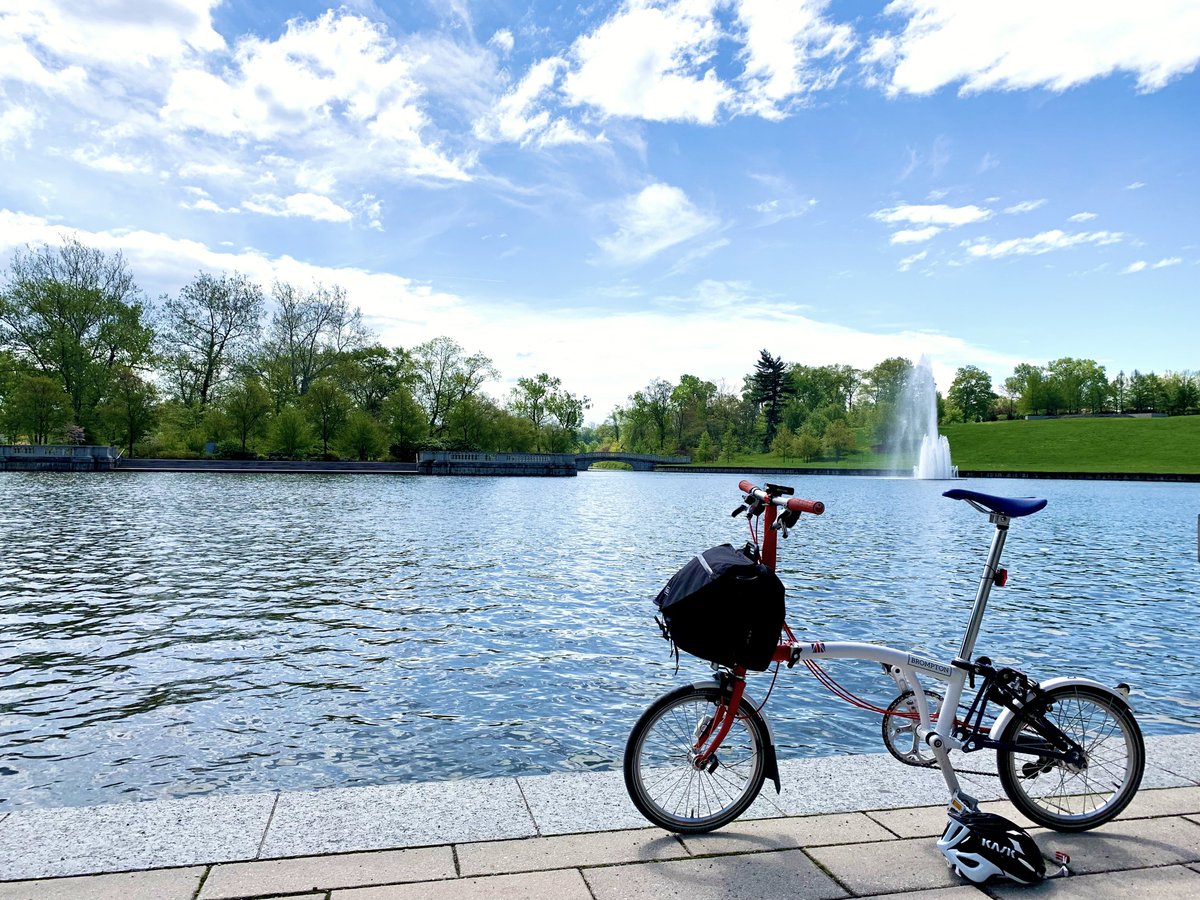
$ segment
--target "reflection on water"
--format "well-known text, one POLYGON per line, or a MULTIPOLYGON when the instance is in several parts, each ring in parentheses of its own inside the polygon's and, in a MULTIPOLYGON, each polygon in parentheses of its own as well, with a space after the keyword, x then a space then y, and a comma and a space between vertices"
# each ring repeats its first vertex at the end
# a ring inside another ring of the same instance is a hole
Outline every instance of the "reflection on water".
MULTIPOLYGON (((0 810, 195 795, 219 789, 256 791, 618 767, 628 728, 655 695, 707 673, 706 664, 685 658, 678 674, 651 620, 651 599, 673 571, 700 548, 744 539, 745 525, 727 515, 737 503, 736 476, 592 472, 575 479, 422 479, 417 477, 0 473, 0 810)), ((1078 673, 1134 684, 1136 709, 1147 733, 1184 730, 1200 722, 1192 628, 1200 582, 1195 543, 1200 491, 1194 486, 1127 483, 997 481, 973 485, 992 492, 1049 496, 1047 511, 1015 524, 1006 552, 1011 586, 994 594, 977 650, 1040 675, 1078 673)), ((804 636, 882 641, 950 657, 957 648, 990 534, 985 518, 938 495, 944 485, 906 480, 796 477, 798 492, 827 502, 826 516, 805 518, 781 550, 780 572, 789 588, 789 621, 804 636)), ((880 749, 878 719, 835 702, 801 671, 783 672, 767 709, 784 757, 880 749)), ((868 664, 832 664, 838 679, 875 700, 888 701, 887 683, 868 664)), ((750 689, 761 696, 770 675, 755 675, 750 689)))

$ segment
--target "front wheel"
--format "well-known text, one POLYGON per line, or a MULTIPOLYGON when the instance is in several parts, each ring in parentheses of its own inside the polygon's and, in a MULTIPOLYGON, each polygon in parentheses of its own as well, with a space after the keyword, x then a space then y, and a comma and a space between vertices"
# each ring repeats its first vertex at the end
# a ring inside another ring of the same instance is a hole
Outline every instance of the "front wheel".
POLYGON ((1127 704, 1107 691, 1084 685, 1064 685, 1048 690, 1043 697, 1014 716, 999 736, 1000 742, 1021 744, 1018 750, 997 750, 998 771, 1004 790, 1015 807, 1035 823, 1060 831, 1077 832, 1094 828, 1116 817, 1132 800, 1140 784, 1145 764, 1144 742, 1139 727, 1127 704), (1043 718, 1080 746, 1085 757, 1082 766, 1037 753, 1038 744, 1047 744, 1034 725, 1043 718))
POLYGON ((723 694, 718 687, 687 686, 660 697, 638 720, 627 742, 624 760, 625 785, 635 806, 652 823, 670 831, 693 834, 714 830, 736 819, 752 804, 765 780, 768 741, 766 725, 752 706, 743 701, 724 741, 713 756, 701 765, 696 761, 695 745, 712 728, 723 694))

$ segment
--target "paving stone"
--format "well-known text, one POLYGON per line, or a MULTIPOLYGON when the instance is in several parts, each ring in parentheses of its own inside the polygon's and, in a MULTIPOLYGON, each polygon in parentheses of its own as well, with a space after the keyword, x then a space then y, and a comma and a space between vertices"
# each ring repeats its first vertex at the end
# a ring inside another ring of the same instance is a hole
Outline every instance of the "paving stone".
POLYGON ((1168 786, 1163 784, 1159 769, 1171 774, 1187 780, 1194 784, 1200 784, 1200 732, 1183 735, 1153 736, 1145 738, 1147 761, 1147 770, 1144 780, 1149 787, 1168 786))
POLYGON ((460 879, 404 885, 359 888, 332 891, 331 900, 593 900, 578 869, 564 869, 554 871, 460 879))
POLYGON ((252 859, 257 853, 276 795, 262 794, 131 803, 118 805, 13 812, 0 829, 0 870, 7 878, 36 878, 190 865, 210 862, 252 859))
POLYGON ((621 771, 561 774, 518 778, 520 786, 539 833, 544 836, 582 832, 635 829, 649 824, 633 805, 626 790, 621 771))
POLYGON ((1141 789, 1127 808, 1121 814, 1120 818, 1144 818, 1191 813, 1200 814, 1200 786, 1183 787, 1164 789, 1141 789))
POLYGON ((966 884, 956 887, 917 891, 912 891, 873 896, 870 900, 983 900, 987 895, 970 884, 966 884))
POLYGON ((0 900, 192 900, 206 868, 201 866, 177 869, 60 878, 56 879, 0 883, 0 900))
POLYGON ((785 849, 894 839, 894 835, 860 812, 818 816, 776 818, 752 821, 737 821, 717 831, 702 835, 687 836, 683 839, 688 851, 697 856, 785 849))
POLYGON ((285 896, 281 895, 273 897, 255 898, 255 900, 325 900, 328 896, 328 892, 316 892, 318 893, 300 894, 302 895, 290 894, 285 896))
POLYGON ((684 898, 692 900, 795 900, 798 896, 812 900, 848 897, 847 892, 816 867, 801 850, 782 851, 586 869, 584 875, 596 900, 658 900, 662 898, 684 898))
POLYGON ((1013 885, 989 885, 988 892, 1003 900, 1042 896, 1052 897, 1056 900, 1135 900, 1140 897, 1150 900, 1192 900, 1200 889, 1200 874, 1184 866, 1172 866, 1120 872, 1119 877, 1112 874, 1070 877, 1045 881, 1033 887, 1013 885))
POLYGON ((454 781, 338 789, 281 795, 259 857, 266 858, 401 848, 483 840, 534 836, 536 829, 514 778, 454 781))
POLYGON ((1085 833, 1069 834, 1039 830, 1033 836, 1047 857, 1052 859, 1056 850, 1068 852, 1072 859, 1070 867, 1075 874, 1085 874, 1200 861, 1200 826, 1181 816, 1155 819, 1118 820, 1085 833))
POLYGON ((452 878, 457 876, 450 846, 391 851, 360 853, 226 864, 213 867, 199 896, 199 900, 218 900, 276 892, 281 893, 351 887, 452 878))
POLYGON ((539 837, 522 840, 461 844, 456 848, 461 875, 466 876, 505 873, 668 859, 686 857, 688 853, 675 836, 654 828, 627 831, 602 832, 591 834, 539 837))
MULTIPOLYGON (((947 805, 941 805, 906 809, 873 811, 865 814, 902 838, 927 837, 938 837, 944 832, 947 822, 947 805)), ((1035 827, 1034 823, 1016 810, 1006 801, 990 801, 979 804, 981 810, 1000 815, 1026 828, 1035 827)))
MULTIPOLYGON (((900 808, 918 805, 945 804, 949 798, 949 792, 940 770, 906 766, 894 759, 890 754, 881 753, 785 761, 780 764, 783 791, 776 802, 787 815, 900 808)), ((995 779, 970 780, 967 776, 960 776, 965 791, 981 800, 999 798, 1002 794, 995 779)))
POLYGON ((855 894, 871 894, 903 892, 957 886, 962 884, 949 870, 934 841, 927 837, 911 840, 894 840, 889 842, 814 848, 808 851, 816 861, 855 894))

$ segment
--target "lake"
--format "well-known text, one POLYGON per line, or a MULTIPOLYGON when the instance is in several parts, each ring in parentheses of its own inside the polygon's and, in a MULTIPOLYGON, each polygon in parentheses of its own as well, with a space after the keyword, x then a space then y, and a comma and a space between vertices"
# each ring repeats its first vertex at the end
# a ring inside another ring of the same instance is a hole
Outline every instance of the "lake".
MULTIPOLYGON (((628 729, 655 696, 708 673, 707 664, 684 656, 678 671, 652 619, 652 599, 671 574, 700 549, 747 538, 745 520, 728 516, 739 501, 736 476, 593 471, 568 479, 265 475, 0 473, 0 810, 198 795, 619 768, 628 729)), ((994 592, 976 651, 1040 677, 1077 673, 1134 685, 1134 707, 1146 734, 1185 731, 1200 725, 1195 627, 1200 578, 1196 539, 1200 487, 1180 484, 996 480, 955 483, 992 493, 1049 497, 1047 510, 1013 524, 1005 554, 1010 586, 994 592)), ((781 546, 779 572, 788 588, 788 620, 801 638, 879 640, 948 658, 958 649, 991 534, 986 517, 939 496, 949 483, 876 478, 775 476, 828 506, 824 517, 807 517, 781 546)), ((843 705, 800 668, 781 673, 767 709, 783 758, 881 750, 878 717, 843 705)), ((835 677, 873 701, 887 704, 895 690, 871 663, 830 663, 835 677)), ((760 700, 772 678, 753 674, 750 689, 760 700)))

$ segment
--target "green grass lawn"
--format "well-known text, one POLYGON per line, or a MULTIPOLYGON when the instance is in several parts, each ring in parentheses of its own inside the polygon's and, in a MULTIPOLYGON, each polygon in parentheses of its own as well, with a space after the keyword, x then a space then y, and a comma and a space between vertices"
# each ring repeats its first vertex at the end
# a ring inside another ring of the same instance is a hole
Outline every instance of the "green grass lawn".
MULTIPOLYGON (((1200 415, 1154 419, 1065 419, 1028 421, 1020 420, 947 426, 941 430, 950 442, 953 464, 964 470, 1073 472, 1200 473, 1200 415)), ((741 467, 892 468, 891 458, 866 451, 845 456, 841 461, 819 460, 806 463, 769 454, 741 454, 728 461, 719 459, 711 464, 741 467)))

